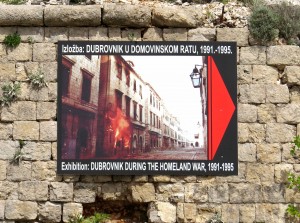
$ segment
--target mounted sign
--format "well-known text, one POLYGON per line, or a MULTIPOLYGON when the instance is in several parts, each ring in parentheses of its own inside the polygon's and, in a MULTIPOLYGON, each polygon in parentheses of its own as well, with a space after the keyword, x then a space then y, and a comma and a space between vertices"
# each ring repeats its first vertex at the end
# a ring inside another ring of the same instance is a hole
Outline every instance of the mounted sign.
POLYGON ((113 174, 148 175, 159 174, 182 175, 234 175, 238 174, 237 141, 237 88, 236 43, 228 42, 114 42, 64 41, 58 43, 58 144, 57 167, 58 174, 89 174, 94 175, 113 174))

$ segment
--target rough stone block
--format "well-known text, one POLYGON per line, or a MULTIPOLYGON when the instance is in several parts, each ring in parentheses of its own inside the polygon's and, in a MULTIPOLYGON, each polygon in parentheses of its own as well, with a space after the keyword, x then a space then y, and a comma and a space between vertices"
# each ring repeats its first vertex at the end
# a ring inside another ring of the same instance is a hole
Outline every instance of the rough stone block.
POLYGON ((38 102, 37 105, 37 117, 35 117, 39 120, 45 120, 54 119, 56 116, 56 102, 38 102))
POLYGON ((39 201, 47 201, 48 197, 48 182, 38 181, 21 181, 19 187, 19 198, 20 200, 39 201))
POLYGON ((251 84, 252 82, 252 66, 250 65, 237 65, 237 78, 238 84, 251 84))
POLYGON ((20 35, 22 42, 34 43, 37 42, 43 42, 44 40, 44 28, 42 27, 18 27, 18 32, 20 35))
POLYGON ((199 22, 198 23, 199 14, 199 10, 198 10, 194 7, 188 7, 168 6, 164 6, 160 5, 160 6, 154 8, 152 12, 153 16, 152 21, 153 25, 160 27, 167 27, 188 28, 195 28, 199 22))
POLYGON ((256 208, 255 212, 256 214, 256 218, 255 222, 270 222, 274 223, 281 222, 285 222, 284 218, 285 212, 282 208, 282 210, 279 209, 279 204, 274 204, 265 203, 261 204, 256 204, 256 208))
POLYGON ((16 120, 25 121, 31 121, 36 120, 36 104, 35 102, 25 101, 18 101, 16 102, 11 104, 11 106, 7 107, 3 107, 1 115, 1 120, 6 121, 18 121, 16 120))
POLYGON ((0 160, 0 180, 5 180, 6 179, 6 175, 7 163, 8 165, 7 161, 4 161, 0 160))
POLYGON ((15 141, 12 141, 0 140, 0 159, 5 160, 11 160, 13 158, 16 151, 19 147, 19 142, 15 141))
POLYGON ((274 182, 274 165, 264 164, 254 164, 250 163, 248 164, 247 165, 246 176, 246 180, 250 182, 256 183, 261 182, 261 183, 268 182, 274 182))
POLYGON ((127 193, 127 186, 122 183, 104 183, 102 186, 102 191, 101 189, 102 196, 104 200, 123 200, 127 199, 125 197, 127 193))
POLYGON ((287 84, 290 85, 300 85, 300 66, 286 66, 284 71, 284 75, 285 73, 287 77, 287 84))
POLYGON ((148 176, 141 176, 138 175, 134 176, 134 177, 133 181, 136 182, 148 182, 148 178, 149 180, 148 176))
POLYGON ((8 48, 7 53, 8 51, 7 59, 10 61, 31 61, 32 59, 32 46, 28 43, 21 43, 15 48, 8 48))
POLYGON ((265 134, 266 134, 264 125, 263 124, 253 123, 245 124, 247 123, 238 123, 238 142, 242 143, 245 142, 263 142, 265 139, 265 134))
POLYGON ((188 41, 215 41, 216 39, 216 29, 214 28, 195 28, 197 29, 192 29, 188 30, 188 41))
POLYGON ((113 40, 116 41, 121 40, 121 30, 120 28, 116 28, 110 27, 109 26, 108 31, 109 40, 113 40))
POLYGON ((281 186, 283 185, 271 183, 267 183, 262 185, 262 189, 263 201, 267 203, 278 203, 283 202, 285 201, 284 196, 284 190, 285 188, 281 186))
POLYGON ((174 28, 170 29, 163 29, 163 39, 166 41, 186 41, 187 39, 187 30, 183 28, 174 28))
POLYGON ((248 203, 261 202, 262 200, 262 196, 261 185, 260 185, 256 183, 240 183, 236 184, 229 184, 229 190, 230 202, 233 203, 248 203))
POLYGON ((157 185, 157 187, 156 200, 160 201, 171 202, 176 202, 174 203, 180 202, 184 202, 184 197, 185 193, 184 192, 184 188, 182 184, 180 183, 167 184, 165 183, 161 183, 157 185))
MULTIPOLYGON (((13 129, 13 125, 9 123, 0 123, 0 140, 6 140, 12 137, 13 129)), ((0 157, 1 159, 1 154, 0 157)))
POLYGON ((39 143, 33 142, 26 142, 24 148, 23 146, 22 152, 24 153, 23 158, 25 160, 50 160, 51 158, 51 143, 45 143, 37 142, 39 143))
POLYGON ((142 29, 125 29, 127 30, 122 30, 121 32, 121 36, 122 40, 127 41, 141 41, 141 35, 142 37, 141 30, 142 29))
POLYGON ((31 162, 26 161, 22 161, 17 165, 10 164, 7 168, 7 179, 11 181, 21 181, 30 180, 31 178, 31 162))
POLYGON ((103 17, 103 23, 108 26, 121 27, 131 27, 136 28, 145 27, 149 27, 151 23, 151 9, 148 7, 140 5, 133 5, 127 4, 123 5, 113 4, 107 4, 104 6, 103 17))
POLYGON ((292 125, 277 123, 268 123, 266 126, 266 141, 270 143, 274 143, 278 142, 282 143, 289 142, 295 137, 296 133, 296 127, 292 126, 292 125))
POLYGON ((89 30, 89 40, 105 41, 108 40, 108 28, 104 27, 99 27, 93 28, 95 27, 90 27, 89 30))
POLYGON ((282 145, 282 161, 285 163, 298 163, 299 161, 299 159, 295 156, 293 157, 290 153, 290 151, 293 146, 293 144, 291 143, 287 143, 282 145))
POLYGON ((220 185, 212 185, 208 187, 209 201, 209 202, 218 203, 228 202, 229 200, 229 189, 228 184, 224 184, 220 185))
POLYGON ((178 203, 177 206, 177 222, 196 222, 197 211, 197 207, 196 204, 188 203, 178 203))
POLYGON ((3 220, 5 215, 5 201, 4 200, 0 200, 0 220, 3 220))
POLYGON ((14 122, 13 133, 14 139, 21 140, 38 140, 39 138, 39 123, 34 121, 16 121, 14 122))
POLYGON ((96 191, 97 187, 94 185, 93 184, 77 183, 74 188, 74 201, 80 203, 91 203, 95 202, 96 196, 96 191))
POLYGON ((251 222, 255 222, 255 205, 253 204, 241 204, 239 210, 239 221, 242 222, 246 222, 244 223, 249 222, 249 223, 251 222))
POLYGON ((237 42, 237 46, 247 46, 249 45, 248 40, 249 35, 249 31, 247 27, 243 28, 217 28, 217 41, 235 41, 237 42))
POLYGON ((97 26, 101 25, 101 6, 99 5, 87 6, 83 7, 81 6, 59 5, 61 6, 51 7, 46 7, 44 11, 44 22, 46 26, 97 26))
POLYGON ((30 73, 27 71, 27 67, 26 64, 34 64, 31 62, 16 62, 15 66, 16 76, 17 81, 23 82, 28 81, 28 78, 27 73, 30 73))
POLYGON ((300 90, 299 86, 293 86, 289 89, 290 93, 290 102, 293 103, 300 103, 300 90))
POLYGON ((196 216, 196 221, 194 222, 208 222, 217 215, 215 214, 217 213, 221 214, 222 212, 222 208, 221 204, 215 204, 207 203, 205 204, 198 204, 197 206, 198 212, 196 216))
POLYGON ((240 64, 266 64, 266 48, 261 46, 252 46, 250 47, 242 47, 240 51, 240 64))
POLYGON ((269 46, 267 49, 267 64, 272 65, 274 65, 280 67, 286 65, 299 65, 300 63, 300 48, 299 46, 287 45, 277 45, 275 46, 269 46))
POLYGON ((23 26, 43 26, 43 7, 41 6, 15 5, 1 5, 0 24, 5 24, 5 26, 18 26, 16 25, 23 26))
POLYGON ((281 161, 281 148, 280 144, 258 144, 257 147, 257 160, 262 163, 280 163, 281 161))
POLYGON ((273 103, 289 103, 290 98, 289 97, 289 90, 287 85, 278 85, 274 84, 272 85, 268 84, 270 85, 266 85, 266 102, 273 103))
POLYGON ((27 201, 11 200, 7 200, 5 204, 5 217, 6 219, 17 220, 32 220, 36 219, 37 215, 37 203, 35 202, 27 201))
POLYGON ((208 200, 208 189, 207 185, 200 183, 187 183, 189 184, 185 184, 184 189, 185 190, 184 199, 185 202, 192 202, 196 203, 203 202, 207 202, 208 200))
POLYGON ((257 107, 255 105, 245 104, 238 104, 238 122, 241 122, 252 123, 257 121, 257 107))
POLYGON ((159 202, 154 202, 150 203, 150 207, 148 211, 148 215, 150 223, 151 222, 172 223, 174 223, 176 222, 176 206, 168 202, 161 202, 157 201, 159 202))
POLYGON ((57 160, 57 142, 52 142, 51 151, 51 155, 53 159, 53 160, 57 160))
POLYGON ((152 176, 153 182, 170 182, 170 176, 160 175, 154 175, 156 176, 152 176))
POLYGON ((0 181, 0 198, 1 200, 5 200, 9 199, 10 200, 14 200, 18 199, 18 183, 6 181, 0 181))
POLYGON ((42 121, 44 122, 40 122, 40 140, 45 141, 56 141, 57 139, 57 122, 55 121, 42 121))
POLYGON ((251 85, 246 84, 244 85, 240 85, 239 88, 239 95, 240 93, 239 101, 242 103, 254 103, 256 104, 265 103, 266 98, 266 94, 265 85, 259 84, 249 84, 251 85))
POLYGON ((300 123, 300 104, 293 103, 292 104, 282 105, 284 106, 279 106, 278 105, 276 114, 277 118, 277 122, 280 122, 292 124, 296 124, 300 123))
POLYGON ((265 123, 276 122, 276 106, 273 104, 262 104, 258 106, 258 113, 257 111, 258 117, 258 122, 261 123, 265 123))
POLYGON ((282 163, 280 164, 276 164, 274 168, 275 172, 275 182, 278 183, 287 183, 288 179, 288 173, 293 171, 293 165, 291 164, 286 164, 282 163))
POLYGON ((69 202, 73 200, 73 184, 71 183, 55 182, 51 182, 50 187, 50 201, 58 201, 69 202))
POLYGON ((67 29, 64 27, 45 27, 45 42, 51 42, 56 43, 57 41, 68 40, 68 29, 67 29))
POLYGON ((239 161, 246 162, 256 162, 256 145, 251 143, 246 143, 244 144, 239 144, 238 147, 238 157, 239 161))
POLYGON ((279 78, 279 74, 277 69, 273 67, 264 65, 253 65, 253 82, 262 84, 263 83, 267 83, 276 84, 279 78))
POLYGON ((14 63, 0 63, 0 82, 6 82, 18 80, 17 79, 15 65, 14 63))
POLYGON ((57 62, 47 62, 43 63, 44 62, 40 63, 40 67, 39 67, 41 72, 44 74, 45 80, 47 82, 55 82, 57 79, 57 62))
POLYGON ((146 41, 162 41, 163 39, 162 29, 155 27, 151 28, 149 28, 144 32, 143 36, 143 40, 146 41))
POLYGON ((296 189, 289 189, 287 188, 285 192, 285 198, 286 202, 291 203, 299 203, 300 201, 300 194, 298 190, 296 189))
POLYGON ((36 43, 34 44, 33 45, 33 61, 42 62, 52 62, 56 60, 56 48, 55 44, 51 43, 36 43), (42 49, 44 50, 41 50, 42 49))
POLYGON ((227 222, 239 222, 239 208, 238 204, 222 204, 222 221, 227 222))
POLYGON ((61 178, 61 176, 57 176, 56 173, 56 161, 50 161, 44 162, 42 161, 32 162, 32 179, 36 180, 45 181, 59 181, 61 178))
POLYGON ((83 28, 79 27, 81 28, 75 27, 77 28, 69 28, 69 40, 87 40, 88 38, 88 28, 86 27, 81 27, 83 28))
POLYGON ((143 184, 139 184, 133 185, 129 188, 131 189, 133 202, 150 202, 155 200, 155 189, 153 184, 151 183, 145 183, 143 184))
POLYGON ((61 204, 56 204, 46 201, 48 202, 39 205, 39 216, 38 214, 39 221, 44 222, 61 222, 61 218, 62 212, 61 204))
POLYGON ((70 217, 74 216, 75 215, 82 214, 83 210, 82 204, 76 203, 67 203, 63 204, 63 221, 65 222, 69 222, 70 217))

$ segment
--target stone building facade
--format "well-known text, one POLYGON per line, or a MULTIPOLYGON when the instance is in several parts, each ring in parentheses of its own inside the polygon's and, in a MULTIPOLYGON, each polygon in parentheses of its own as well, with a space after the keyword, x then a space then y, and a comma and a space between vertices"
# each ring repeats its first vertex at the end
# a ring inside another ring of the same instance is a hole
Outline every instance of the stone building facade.
POLYGON ((299 46, 278 45, 260 46, 250 37, 247 27, 223 28, 204 28, 199 10, 191 8, 163 6, 153 8, 142 5, 128 5, 110 4, 103 7, 97 6, 55 6, 51 7, 33 6, 0 6, 0 84, 18 80, 21 84, 21 92, 17 101, 10 106, 1 108, 0 137, 0 222, 66 222, 73 213, 81 213, 86 203, 94 203, 97 197, 105 201, 124 201, 134 204, 140 203, 147 204, 148 222, 204 222, 213 218, 218 212, 224 222, 289 222, 285 215, 285 209, 289 203, 300 204, 299 193, 286 187, 287 170, 300 175, 300 163, 289 154, 293 137, 300 134, 300 78, 300 51, 299 46), (57 124, 56 120, 57 80, 57 57, 56 44, 57 40, 128 40, 129 34, 134 34, 135 40, 197 40, 236 41, 238 54, 238 136, 239 170, 238 176, 219 177, 187 176, 63 176, 56 174, 57 124), (37 91, 32 89, 27 81, 27 74, 39 70, 44 72, 49 86, 37 91), (5 36, 17 31, 20 35, 22 42, 16 49, 6 48, 3 42, 5 36), (25 145, 21 149, 24 158, 19 165, 12 165, 11 161, 20 147, 19 140, 25 141, 25 145), (179 13, 173 14, 185 16, 167 16, 175 10, 179 13))

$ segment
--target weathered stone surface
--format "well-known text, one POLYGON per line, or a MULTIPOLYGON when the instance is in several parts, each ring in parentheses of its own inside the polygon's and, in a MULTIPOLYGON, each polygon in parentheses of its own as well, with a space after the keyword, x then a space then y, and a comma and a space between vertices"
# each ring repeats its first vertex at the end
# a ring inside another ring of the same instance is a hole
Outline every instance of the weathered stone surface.
POLYGON ((280 163, 281 161, 281 148, 280 144, 258 144, 257 147, 257 160, 262 163, 280 163))
POLYGON ((300 85, 300 66, 286 66, 284 72, 287 76, 287 84, 290 85, 300 85))
POLYGON ((148 182, 149 180, 148 176, 141 176, 138 175, 134 176, 134 177, 133 181, 136 182, 148 182))
POLYGON ((42 27, 18 27, 18 32, 20 35, 22 42, 34 43, 37 42, 43 42, 44 38, 44 28, 42 27))
POLYGON ((249 44, 248 42, 249 32, 248 28, 244 27, 246 28, 217 28, 217 41, 235 41, 237 42, 237 46, 248 46, 249 44))
POLYGON ((5 204, 5 217, 6 219, 19 220, 34 220, 37 216, 37 203, 35 202, 27 201, 11 200, 7 200, 5 204))
POLYGON ((19 187, 19 198, 20 200, 39 201, 47 201, 48 197, 48 182, 38 181, 21 181, 19 187))
POLYGON ((245 177, 246 173, 246 164, 241 162, 239 162, 238 167, 238 175, 229 176, 223 177, 225 176, 219 177, 215 177, 217 183, 218 182, 235 183, 245 182, 246 180, 245 181, 246 175, 245 177))
POLYGON ((176 222, 176 206, 170 203, 166 202, 161 202, 157 201, 159 202, 154 202, 150 203, 150 207, 148 211, 148 214, 149 222, 155 223, 153 222, 168 223, 172 223, 176 222))
POLYGON ((87 40, 88 38, 88 28, 86 27, 79 27, 81 28, 75 27, 77 28, 69 28, 69 40, 87 40))
POLYGON ((64 40, 68 40, 68 29, 67 29, 64 27, 45 27, 45 42, 51 42, 56 43, 57 41, 64 40))
POLYGON ((51 7, 46 7, 44 11, 44 22, 46 26, 97 26, 101 25, 101 6, 99 5, 87 6, 84 7, 80 6, 69 6, 63 5, 65 6, 59 6, 51 7))
POLYGON ((300 103, 300 86, 293 86, 289 89, 290 93, 290 102, 293 103, 300 103))
POLYGON ((202 202, 207 202, 208 200, 208 186, 201 183, 188 183, 187 185, 186 183, 184 190, 185 192, 184 197, 184 201, 187 202, 193 202, 197 203, 202 202))
POLYGON ((119 28, 110 27, 109 26, 108 31, 109 40, 115 40, 113 41, 121 40, 121 29, 119 28))
POLYGON ((14 124, 13 133, 14 139, 25 140, 38 140, 39 138, 39 123, 34 121, 15 121, 14 124))
POLYGON ((194 6, 192 7, 188 7, 168 6, 159 6, 154 8, 152 12, 153 15, 152 22, 155 26, 162 27, 167 27, 188 28, 192 28, 196 27, 199 22, 197 21, 197 17, 199 17, 199 12, 194 6))
POLYGON ((51 182, 50 187, 50 201, 59 201, 68 202, 73 200, 73 184, 71 183, 55 182, 51 182))
POLYGON ((0 220, 3 220, 5 215, 5 201, 4 200, 0 200, 0 220))
POLYGON ((61 222, 61 218, 62 212, 61 204, 55 204, 47 201, 46 203, 42 204, 39 205, 39 216, 38 214, 39 221, 46 222, 61 222))
POLYGON ((51 155, 53 159, 53 160, 57 160, 57 142, 52 142, 51 151, 51 155))
POLYGON ((82 204, 76 203, 66 203, 64 204, 63 205, 63 220, 64 222, 68 222, 70 218, 70 217, 75 216, 79 214, 82 214, 83 210, 82 204))
POLYGON ((278 67, 285 65, 299 65, 300 63, 300 48, 299 46, 287 45, 275 45, 277 46, 272 46, 268 47, 267 52, 267 64, 271 65, 280 66, 278 67))
POLYGON ((93 184, 77 183, 74 188, 74 201, 80 203, 91 203, 95 202, 96 196, 96 191, 97 187, 94 185, 93 184))
POLYGON ((242 143, 243 142, 261 142, 265 140, 265 128, 263 124, 253 123, 245 124, 247 123, 238 123, 238 141, 242 143))
POLYGON ((123 183, 104 183, 102 186, 102 191, 101 189, 102 196, 104 200, 125 200, 125 197, 127 193, 127 185, 123 185, 123 183))
POLYGON ((14 182, 4 181, 0 181, 0 199, 2 200, 11 199, 9 200, 14 200, 18 199, 18 183, 14 182))
POLYGON ((151 9, 148 7, 140 5, 131 5, 127 4, 123 5, 113 4, 107 4, 104 6, 103 17, 103 23, 108 26, 129 27, 139 28, 140 27, 149 27, 151 22, 151 9))
POLYGON ((94 40, 101 41, 99 40, 103 41, 108 40, 108 28, 104 27, 95 27, 97 28, 90 27, 89 30, 89 40, 94 40))
POLYGON ((196 221, 194 222, 209 222, 211 219, 215 217, 217 213, 220 214, 222 213, 222 208, 221 204, 218 204, 207 203, 203 204, 198 204, 197 206, 198 212, 196 217, 196 221))
POLYGON ((287 183, 288 179, 288 173, 292 171, 293 171, 293 166, 292 164, 288 164, 283 163, 279 164, 276 164, 274 170, 275 168, 275 182, 278 183, 287 183))
POLYGON ((16 141, 10 141, 0 140, 0 159, 7 160, 11 160, 13 158, 16 151, 19 147, 19 143, 16 141))
POLYGON ((295 156, 293 157, 290 153, 291 148, 294 146, 292 143, 287 143, 282 145, 282 162, 287 163, 299 163, 299 161, 300 157, 295 156))
POLYGON ((277 118, 277 122, 280 122, 292 124, 296 124, 300 123, 300 104, 292 103, 293 104, 289 104, 282 106, 277 107, 277 111, 276 114, 277 118))
POLYGON ((32 179, 36 180, 45 181, 43 180, 50 181, 59 181, 61 178, 61 176, 57 176, 56 173, 56 161, 48 161, 46 162, 42 161, 32 162, 32 179))
POLYGON ((289 189, 287 188, 285 192, 285 198, 286 202, 291 203, 299 203, 300 201, 300 194, 298 190, 296 189, 289 189))
POLYGON ((6 178, 6 170, 8 162, 6 161, 4 161, 0 160, 0 180, 5 180, 6 178))
POLYGON ((50 160, 51 158, 51 143, 45 143, 37 142, 39 143, 33 142, 26 142, 26 143, 22 150, 23 154, 24 154, 23 157, 24 160, 50 160))
POLYGON ((44 122, 40 122, 40 140, 45 141, 56 141, 57 139, 57 122, 55 121, 42 121, 44 122))
POLYGON ((32 47, 30 44, 26 43, 21 43, 15 48, 8 48, 7 53, 8 51, 7 59, 10 61, 28 61, 32 60, 32 47))
POLYGON ((248 203, 261 202, 262 200, 262 196, 261 185, 260 185, 256 183, 240 183, 236 184, 229 184, 229 190, 230 202, 233 203, 248 203))
POLYGON ((55 44, 51 43, 36 43, 34 44, 33 45, 33 61, 42 62, 51 62, 56 60, 56 48, 55 44), (44 50, 41 50, 42 49, 44 50))
POLYGON ((253 65, 253 82, 256 83, 256 82, 261 84, 263 83, 267 83, 276 84, 278 80, 278 72, 276 68, 270 66, 260 65, 253 65))
POLYGON ((16 75, 15 64, 13 63, 0 63, 0 82, 16 81, 15 80, 17 79, 16 75))
POLYGON ((154 27, 152 28, 148 28, 145 32, 143 36, 143 40, 146 41, 161 41, 163 40, 162 35, 162 29, 154 27))
POLYGON ((86 176, 88 175, 84 176, 85 175, 81 176, 81 182, 86 182, 93 183, 91 182, 100 183, 108 182, 112 181, 112 176, 107 175, 99 176, 86 176))
MULTIPOLYGON (((9 123, 0 123, 0 140, 6 140, 12 137, 13 129, 13 125, 9 123)), ((0 157, 1 159, 1 154, 0 157)))
POLYGON ((7 168, 7 179, 11 181, 19 181, 30 180, 31 176, 31 162, 23 161, 16 165, 10 164, 7 168))
POLYGON ((251 85, 246 84, 244 85, 239 85, 239 95, 240 93, 239 101, 242 103, 254 103, 256 104, 265 103, 266 98, 265 85, 257 84, 249 84, 251 85))
POLYGON ((269 183, 267 183, 262 185, 262 189, 263 201, 266 202, 271 203, 275 203, 284 202, 285 201, 284 196, 284 186, 283 186, 279 184, 269 183))
POLYGON ((223 184, 219 185, 212 185, 208 187, 209 201, 209 202, 218 203, 228 202, 229 200, 229 189, 227 184, 223 184))
POLYGON ((257 121, 257 107, 255 105, 245 104, 240 104, 239 102, 238 107, 238 122, 241 122, 252 123, 257 121))
POLYGON ((160 175, 155 175, 153 176, 152 177, 153 181, 156 182, 170 182, 170 176, 160 175))
POLYGON ((237 78, 238 84, 251 84, 252 82, 252 66, 250 65, 237 65, 237 78))
POLYGON ((45 80, 47 82, 55 82, 57 79, 57 62, 44 62, 43 64, 43 62, 39 64, 40 71, 44 74, 45 80))
POLYGON ((222 221, 225 222, 239 222, 239 206, 236 204, 222 204, 222 221))
POLYGON ((10 104, 12 105, 8 107, 4 107, 2 110, 1 116, 1 120, 6 121, 17 121, 15 120, 29 121, 36 120, 36 104, 35 102, 25 101, 17 101, 17 102, 10 104))
POLYGON ((177 208, 177 222, 196 222, 197 211, 197 207, 196 204, 188 203, 178 203, 177 208))
POLYGON ((265 203, 261 204, 256 204, 256 207, 255 212, 256 218, 255 222, 270 222, 274 223, 279 222, 285 222, 284 218, 285 212, 284 210, 280 210, 278 204, 268 204, 265 203))
POLYGON ((195 28, 197 29, 192 29, 188 30, 188 41, 215 41, 216 39, 216 29, 214 28, 195 28))
POLYGON ((159 185, 158 183, 157 189, 156 200, 161 201, 163 201, 168 202, 166 201, 173 202, 184 202, 184 188, 182 184, 180 183, 169 184, 165 183, 160 183, 159 185))
POLYGON ((240 51, 240 64, 266 64, 266 48, 261 46, 253 46, 251 47, 242 47, 240 51))
POLYGON ((266 85, 266 102, 275 103, 288 103, 289 101, 289 90, 287 85, 278 85, 274 84, 272 85, 268 84, 270 85, 266 85))
POLYGON ((17 27, 7 27, 1 26, 0 29, 0 42, 3 42, 6 36, 16 32, 17 31, 17 27))
POLYGON ((37 111, 36 118, 39 120, 45 120, 54 119, 56 116, 56 102, 38 102, 37 105, 37 111))
POLYGON ((10 26, 42 26, 43 24, 43 7, 41 6, 16 5, 15 5, 1 5, 0 23, 1 25, 10 26))
POLYGON ((127 175, 114 175, 113 177, 113 181, 116 182, 131 182, 132 181, 132 177, 127 175))
POLYGON ((239 161, 246 162, 256 162, 256 145, 252 143, 245 143, 243 144, 239 144, 238 147, 238 157, 239 161))
POLYGON ((141 31, 143 30, 139 29, 125 29, 127 30, 122 30, 121 32, 121 36, 122 40, 127 41, 141 41, 142 34, 141 31))
POLYGON ((270 143, 274 143, 279 142, 283 143, 286 142, 291 142, 291 140, 295 137, 296 133, 296 127, 292 126, 292 125, 277 123, 268 123, 266 126, 266 141, 270 143))
POLYGON ((131 189, 133 202, 142 202, 140 203, 150 202, 155 200, 155 189, 153 184, 151 183, 145 183, 143 184, 139 184, 133 185, 129 188, 131 189))
POLYGON ((187 39, 187 30, 183 28, 174 28, 170 29, 163 29, 163 39, 166 41, 186 41, 187 39))
POLYGON ((258 122, 261 123, 265 123, 276 122, 276 106, 273 104, 262 104, 258 106, 258 113, 257 111, 258 117, 258 122))
POLYGON ((16 76, 16 80, 21 82, 28 81, 27 70, 27 66, 25 65, 30 64, 35 64, 31 62, 16 62, 15 66, 16 76))
POLYGON ((249 222, 249 223, 251 222, 255 222, 255 205, 253 204, 240 204, 239 213, 239 222, 246 222, 244 223, 249 222))
POLYGON ((268 165, 262 164, 255 164, 249 163, 248 165, 247 163, 246 180, 255 183, 262 182, 274 182, 274 165, 266 164, 268 165))

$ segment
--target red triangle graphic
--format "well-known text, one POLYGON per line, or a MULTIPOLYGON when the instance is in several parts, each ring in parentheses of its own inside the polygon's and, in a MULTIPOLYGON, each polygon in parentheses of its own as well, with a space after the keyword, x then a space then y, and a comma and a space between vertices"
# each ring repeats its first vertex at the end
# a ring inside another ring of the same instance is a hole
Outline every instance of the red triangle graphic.
POLYGON ((221 76, 219 71, 212 57, 210 61, 211 65, 211 79, 212 83, 211 100, 211 119, 210 117, 211 123, 212 132, 211 141, 211 148, 209 154, 209 160, 213 160, 217 151, 225 132, 233 114, 235 110, 235 106, 221 76))

